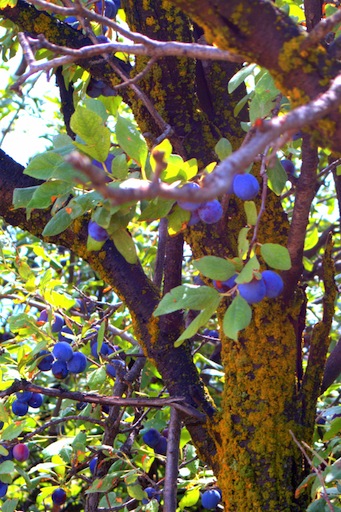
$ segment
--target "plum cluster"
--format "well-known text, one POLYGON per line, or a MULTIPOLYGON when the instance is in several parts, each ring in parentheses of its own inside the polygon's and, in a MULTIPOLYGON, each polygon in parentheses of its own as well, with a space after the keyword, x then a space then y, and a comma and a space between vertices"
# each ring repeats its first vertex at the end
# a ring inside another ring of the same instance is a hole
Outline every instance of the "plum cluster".
MULTIPOLYGON (((218 222, 221 218, 223 214, 223 209, 220 203, 217 199, 213 199, 215 200, 200 203, 196 203, 187 201, 178 201, 178 205, 183 209, 191 212, 191 217, 188 225, 193 225, 200 221, 201 221, 207 224, 212 224, 218 222)), ((189 192, 200 188, 199 184, 193 183, 187 183, 181 188, 189 192)))
POLYGON ((38 408, 42 405, 43 401, 43 397, 41 394, 28 391, 25 391, 16 393, 16 398, 12 404, 12 412, 17 416, 26 416, 29 407, 38 408))
POLYGON ((143 434, 142 438, 145 444, 154 449, 154 452, 161 455, 166 455, 167 449, 167 440, 166 436, 161 434, 158 430, 152 428, 148 430, 143 434))
POLYGON ((51 370, 54 376, 59 379, 65 379, 68 375, 70 373, 78 374, 84 372, 87 366, 87 358, 82 352, 74 351, 68 342, 64 341, 56 342, 51 354, 51 352, 47 350, 41 351, 38 355, 41 359, 37 366, 42 371, 47 371, 51 370))
POLYGON ((221 501, 222 497, 220 489, 209 489, 211 490, 207 490, 202 494, 201 499, 201 503, 203 508, 210 510, 215 509, 219 502, 221 501))
POLYGON ((109 86, 104 82, 91 77, 87 86, 86 93, 89 97, 93 98, 97 98, 102 95, 108 97, 117 95, 116 91, 109 86))
POLYGON ((261 302, 265 298, 276 298, 282 293, 284 285, 282 278, 277 272, 270 270, 265 270, 259 276, 255 277, 249 282, 236 285, 235 280, 238 274, 236 274, 227 280, 225 281, 213 281, 215 288, 221 293, 225 293, 235 286, 237 289, 241 297, 245 299, 248 304, 253 304, 261 302))

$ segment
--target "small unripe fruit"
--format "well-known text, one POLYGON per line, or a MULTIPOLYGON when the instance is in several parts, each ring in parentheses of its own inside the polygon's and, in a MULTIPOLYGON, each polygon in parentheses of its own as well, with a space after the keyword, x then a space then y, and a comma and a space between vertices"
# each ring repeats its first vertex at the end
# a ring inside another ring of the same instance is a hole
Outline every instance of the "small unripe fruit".
POLYGON ((245 201, 254 199, 259 191, 259 184, 257 180, 253 175, 249 174, 239 174, 235 176, 233 183, 233 190, 236 196, 245 201))
POLYGON ((26 461, 29 457, 30 451, 29 453, 29 449, 26 444, 22 443, 19 443, 13 447, 13 456, 17 461, 22 462, 26 461))

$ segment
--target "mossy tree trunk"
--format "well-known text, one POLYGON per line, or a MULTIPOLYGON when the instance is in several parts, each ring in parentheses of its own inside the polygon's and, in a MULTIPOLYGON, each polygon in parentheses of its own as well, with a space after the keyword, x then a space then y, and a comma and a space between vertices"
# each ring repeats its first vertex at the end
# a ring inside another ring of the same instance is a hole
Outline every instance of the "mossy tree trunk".
MULTIPOLYGON (((189 342, 176 349, 172 344, 184 327, 184 317, 178 313, 155 319, 152 314, 163 293, 181 283, 182 236, 167 237, 162 290, 147 278, 141 266, 128 264, 108 240, 99 255, 86 252, 86 219, 82 219, 61 235, 44 240, 65 246, 89 262, 92 267, 117 293, 127 305, 132 316, 136 336, 147 356, 155 362, 171 395, 184 397, 187 404, 200 410, 206 417, 206 423, 188 422, 188 427, 202 459, 213 468, 223 493, 225 511, 303 511, 305 503, 295 499, 295 490, 305 471, 302 457, 291 436, 290 430, 300 439, 311 442, 315 406, 321 382, 333 309, 333 281, 330 269, 326 280, 331 298, 326 302, 323 326, 319 325, 313 343, 314 347, 306 375, 302 375, 301 350, 305 300, 304 294, 297 284, 302 263, 302 250, 296 260, 295 272, 286 276, 290 287, 283 300, 267 301, 255 306, 252 323, 235 342, 222 336, 222 358, 226 375, 221 412, 215 411, 193 364, 189 342), (142 293, 143 301, 135 301, 142 293)), ((298 104, 315 97, 324 90, 339 68, 339 62, 330 62, 323 47, 309 48, 303 56, 297 44, 304 37, 296 25, 270 2, 242 1, 176 0, 162 4, 160 0, 123 0, 123 5, 131 29, 156 39, 194 41, 197 35, 192 22, 179 8, 183 8, 192 19, 203 27, 207 40, 241 54, 266 67, 273 73, 280 88, 298 104), (325 82, 321 83, 322 70, 325 82)), ((233 109, 245 92, 240 89, 231 95, 227 95, 227 83, 236 70, 236 64, 211 64, 176 58, 160 59, 140 84, 164 119, 175 130, 170 142, 186 158, 196 157, 203 164, 213 161, 213 148, 221 136, 228 137, 236 149, 242 141, 241 120, 245 120, 245 111, 236 119, 233 109)), ((238 233, 245 224, 243 204, 231 198, 225 205, 224 218, 217 225, 194 227, 183 234, 196 259, 208 253, 224 257, 236 257, 238 233)), ((0 214, 6 221, 39 236, 49 217, 49 212, 34 212, 28 221, 22 211, 11 210, 12 194, 14 187, 33 185, 34 180, 22 175, 23 168, 0 152, 0 187, 4 193, 0 206, 0 214)), ((48 27, 46 37, 59 42, 62 34, 66 45, 77 46, 83 36, 69 33, 48 16, 42 25, 31 20, 43 16, 20 0, 17 11, 6 8, 3 12, 22 28, 33 33, 43 31, 42 26, 48 27)), ((279 199, 270 193, 260 228, 259 241, 287 244, 295 226, 290 226, 279 199)), ((142 132, 148 133, 151 140, 161 134, 154 119, 130 91, 125 98, 130 104, 142 132)), ((340 113, 332 113, 329 124, 314 127, 315 135, 330 137, 331 129, 336 146, 341 139, 340 113)), ((81 63, 98 78, 108 78, 108 68, 90 63, 81 63)), ((138 73, 146 65, 146 59, 138 57, 134 73, 138 73)), ((327 254, 326 268, 331 269, 331 259, 327 254)), ((222 319, 227 303, 218 311, 222 319)))

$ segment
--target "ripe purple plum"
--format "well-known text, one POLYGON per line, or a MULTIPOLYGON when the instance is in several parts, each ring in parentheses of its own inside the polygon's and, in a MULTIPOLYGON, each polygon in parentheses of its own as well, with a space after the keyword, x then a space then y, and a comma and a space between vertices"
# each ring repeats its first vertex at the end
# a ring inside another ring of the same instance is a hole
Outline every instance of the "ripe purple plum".
POLYGON ((223 209, 220 202, 216 199, 205 203, 198 208, 198 214, 200 218, 204 223, 208 224, 212 224, 218 222, 222 217, 223 213, 223 209))
POLYGON ((162 455, 166 455, 167 451, 167 440, 165 436, 161 435, 160 438, 160 439, 154 448, 155 453, 162 455))
POLYGON ((13 456, 17 461, 22 462, 28 460, 30 452, 28 446, 23 443, 19 443, 13 447, 13 456))
POLYGON ((95 457, 90 461, 89 466, 90 470, 92 474, 94 474, 97 468, 98 458, 99 457, 95 457))
POLYGON ((239 174, 235 176, 233 183, 233 190, 236 196, 241 199, 245 201, 254 199, 258 193, 260 188, 257 179, 253 175, 249 174, 239 174))
MULTIPOLYGON (((195 202, 185 201, 187 200, 181 201, 182 200, 178 201, 178 204, 182 209, 193 212, 199 208, 202 204, 201 202, 195 202)), ((192 183, 187 183, 183 186, 181 190, 185 190, 190 194, 191 191, 194 191, 200 189, 200 186, 196 183, 194 183, 190 182, 192 183)))
POLYGON ((283 291, 284 285, 283 281, 280 275, 276 272, 270 270, 266 270, 262 272, 262 277, 265 284, 266 290, 266 297, 271 298, 275 298, 279 296, 283 291))
POLYGON ((161 435, 159 431, 153 428, 151 428, 144 433, 142 437, 144 443, 153 448, 157 445, 161 438, 161 435))
POLYGON ((25 391, 21 392, 17 392, 16 395, 16 399, 20 402, 28 402, 31 397, 32 397, 33 393, 29 391, 25 391))
POLYGON ((288 176, 294 176, 295 174, 295 167, 292 161, 288 159, 282 159, 280 162, 282 166, 286 172, 288 176))
POLYGON ((253 280, 247 283, 239 284, 238 289, 240 294, 249 304, 253 304, 258 303, 263 300, 266 295, 266 287, 263 279, 258 279, 254 278, 253 280))
POLYGON ((160 502, 160 498, 159 491, 158 491, 152 487, 147 487, 143 490, 147 493, 148 499, 147 498, 143 498, 142 500, 142 504, 148 504, 150 500, 154 498, 155 499, 160 502))
POLYGON ((51 326, 51 329, 53 333, 57 333, 57 332, 61 331, 61 330, 65 323, 64 319, 60 314, 56 313, 54 316, 54 320, 51 326))
POLYGON ((6 497, 4 496, 6 495, 8 488, 8 484, 0 481, 0 498, 6 497))
POLYGON ((15 400, 12 404, 12 412, 17 416, 24 416, 27 414, 28 410, 28 403, 26 402, 22 402, 18 400, 15 400))
POLYGON ((67 367, 70 373, 81 373, 86 369, 87 363, 87 359, 85 355, 83 353, 79 352, 74 352, 72 357, 67 363, 67 367))
POLYGON ((54 376, 59 379, 64 379, 67 377, 69 372, 67 366, 66 362, 61 360, 56 360, 53 364, 51 369, 54 376))
POLYGON ((38 318, 37 323, 40 325, 44 324, 48 319, 48 313, 47 309, 45 309, 41 311, 38 318))
POLYGON ((107 374, 113 378, 116 378, 117 374, 117 370, 118 371, 125 368, 125 363, 122 361, 118 359, 113 359, 115 360, 111 360, 106 366, 106 370, 107 374))
POLYGON ((210 510, 215 509, 218 504, 221 500, 221 495, 218 489, 211 489, 206 491, 202 494, 201 501, 203 508, 210 510))
POLYGON ((64 325, 58 335, 58 341, 63 341, 69 343, 69 344, 72 343, 72 338, 64 335, 72 335, 73 337, 74 333, 73 332, 68 326, 64 325))
POLYGON ((43 395, 42 395, 39 393, 32 393, 32 395, 30 399, 28 401, 28 405, 33 408, 38 408, 42 405, 43 401, 43 395))
POLYGON ((73 357, 73 351, 69 343, 65 342, 61 341, 63 342, 57 342, 53 348, 52 352, 53 352, 54 357, 58 360, 67 362, 68 361, 73 357))
POLYGON ((52 501, 57 505, 61 505, 65 503, 66 499, 66 493, 63 489, 59 488, 52 493, 52 501))
POLYGON ((51 352, 47 350, 43 350, 38 353, 37 357, 40 359, 42 357, 40 361, 37 366, 39 370, 43 371, 47 371, 51 370, 53 362, 54 362, 54 358, 51 352))
POLYGON ((213 283, 214 287, 221 293, 225 293, 235 286, 235 280, 237 276, 237 274, 234 274, 233 276, 228 279, 224 281, 214 280, 213 283))
POLYGON ((88 233, 93 239, 97 241, 102 242, 106 241, 109 237, 108 233, 104 228, 100 226, 94 221, 90 220, 88 227, 88 233))

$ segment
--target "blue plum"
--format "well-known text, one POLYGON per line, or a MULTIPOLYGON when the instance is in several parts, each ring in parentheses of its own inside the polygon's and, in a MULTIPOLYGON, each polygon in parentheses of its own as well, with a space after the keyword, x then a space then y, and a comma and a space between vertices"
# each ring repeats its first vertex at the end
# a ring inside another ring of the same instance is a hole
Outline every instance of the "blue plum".
POLYGON ((239 284, 238 289, 240 294, 249 304, 253 304, 258 303, 263 300, 266 295, 266 287, 263 279, 254 279, 247 283, 239 284))
POLYGON ((201 501, 202 507, 209 510, 214 509, 215 509, 218 504, 221 500, 221 495, 218 489, 211 489, 206 491, 202 494, 201 501))
POLYGON ((258 193, 260 188, 257 179, 253 175, 249 174, 239 174, 235 176, 233 183, 233 190, 236 196, 245 201, 254 199, 258 193))
POLYGON ((7 494, 8 488, 8 484, 0 481, 0 498, 6 497, 4 496, 7 494))
POLYGON ((279 296, 282 292, 284 287, 283 281, 280 275, 276 272, 270 270, 266 270, 262 272, 262 278, 265 284, 266 290, 266 297, 271 298, 275 298, 279 296))
MULTIPOLYGON (((197 202, 181 201, 182 200, 178 201, 178 205, 183 209, 192 212, 198 209, 202 204, 202 202, 197 202)), ((200 186, 196 183, 194 183, 190 182, 192 183, 186 183, 182 188, 182 190, 185 190, 190 194, 191 191, 200 189, 200 186)))
POLYGON ((147 498, 143 498, 142 500, 142 504, 148 504, 150 500, 154 498, 155 499, 160 502, 160 498, 159 491, 158 491, 152 487, 147 487, 143 490, 147 493, 148 499, 147 498))
POLYGON ((54 356, 57 360, 64 361, 69 361, 73 356, 73 351, 69 343, 65 342, 61 341, 63 342, 57 342, 54 346, 52 351, 54 356))
POLYGON ((83 353, 79 352, 74 352, 72 357, 67 363, 67 367, 70 373, 81 373, 86 369, 87 363, 87 359, 85 355, 83 353))
POLYGON ((104 228, 100 226, 94 221, 90 220, 89 224, 88 225, 88 233, 93 239, 97 241, 102 242, 106 241, 109 237, 108 232, 104 228))
POLYGON ((69 343, 69 344, 72 343, 72 339, 64 335, 71 335, 75 334, 73 332, 68 326, 64 325, 58 335, 58 339, 59 341, 63 341, 69 343))
POLYGON ((38 408, 42 405, 43 401, 43 395, 42 395, 39 393, 32 393, 32 395, 30 399, 28 401, 28 405, 33 408, 38 408))
POLYGON ((97 468, 98 458, 99 457, 95 457, 92 459, 91 460, 89 464, 89 467, 92 474, 94 474, 97 468))
POLYGON ((166 455, 167 451, 167 439, 165 436, 161 435, 159 440, 157 444, 153 447, 155 452, 156 453, 162 455, 166 455))
POLYGON ((15 400, 12 404, 12 413, 18 416, 24 416, 27 414, 28 410, 28 403, 26 402, 20 402, 19 400, 15 400))
POLYGON ((24 391, 22 392, 17 392, 16 395, 16 399, 20 402, 28 402, 31 397, 32 397, 33 393, 33 392, 28 391, 24 391))
POLYGON ((68 375, 69 373, 66 362, 61 360, 56 360, 53 364, 51 369, 54 376, 59 379, 65 379, 68 375))
POLYGON ((53 322, 51 326, 51 329, 53 333, 57 333, 57 332, 61 331, 61 330, 65 323, 64 319, 60 314, 56 313, 54 316, 54 318, 53 322))
POLYGON ((234 274, 233 276, 228 279, 224 281, 222 281, 214 280, 213 283, 214 287, 221 293, 225 293, 235 286, 235 280, 237 276, 237 274, 234 274))
POLYGON ((295 174, 295 167, 292 161, 288 159, 282 159, 280 162, 286 172, 288 176, 294 176, 295 174))
POLYGON ((204 223, 208 224, 212 224, 218 222, 222 217, 223 213, 223 209, 220 202, 216 199, 205 203, 198 208, 198 214, 200 218, 204 223))
POLYGON ((54 504, 60 505, 64 504, 66 500, 66 493, 63 489, 59 488, 52 493, 52 500, 54 504))
POLYGON ((153 428, 151 428, 143 434, 142 438, 144 442, 144 443, 153 448, 157 445, 161 438, 161 435, 159 431, 153 428))
POLYGON ((43 371, 47 371, 51 370, 53 362, 54 362, 54 358, 51 352, 47 350, 43 350, 39 352, 37 356, 38 358, 42 358, 39 362, 37 366, 39 370, 43 371))

